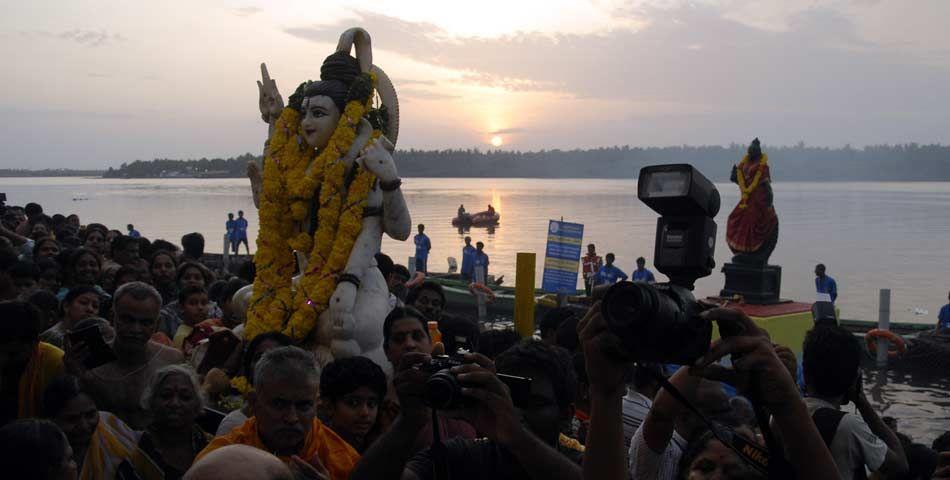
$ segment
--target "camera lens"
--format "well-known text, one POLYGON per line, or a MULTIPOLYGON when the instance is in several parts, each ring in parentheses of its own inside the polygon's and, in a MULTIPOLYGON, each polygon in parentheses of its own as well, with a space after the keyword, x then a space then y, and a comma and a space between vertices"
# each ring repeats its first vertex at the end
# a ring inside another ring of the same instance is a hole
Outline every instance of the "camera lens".
POLYGON ((433 374, 427 379, 425 397, 429 406, 436 409, 448 409, 460 401, 461 395, 461 387, 455 376, 449 370, 445 369, 433 374))
POLYGON ((621 330, 642 331, 657 320, 671 318, 677 315, 679 308, 673 300, 667 296, 661 294, 652 285, 640 282, 620 282, 609 289, 602 302, 602 312, 609 326, 615 331, 621 330))
POLYGON ((705 353, 708 348, 711 336, 711 324, 697 317, 698 308, 691 294, 685 289, 668 285, 656 286, 640 282, 620 282, 610 288, 602 301, 601 310, 610 331, 619 337, 621 344, 617 352, 609 351, 608 353, 621 359, 630 360, 678 363, 689 363, 705 353))

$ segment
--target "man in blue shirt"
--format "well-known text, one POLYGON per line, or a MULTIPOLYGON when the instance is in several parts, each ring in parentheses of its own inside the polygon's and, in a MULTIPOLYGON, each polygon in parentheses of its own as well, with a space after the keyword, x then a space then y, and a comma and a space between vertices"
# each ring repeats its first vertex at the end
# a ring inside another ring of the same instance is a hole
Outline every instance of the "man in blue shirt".
POLYGON ((816 292, 819 293, 825 293, 829 295, 833 304, 838 296, 837 291, 837 286, 835 280, 831 277, 826 275, 826 267, 822 264, 818 264, 815 268, 816 280, 815 278, 816 292))
POLYGON ((462 251, 462 255, 461 274, 463 279, 471 281, 473 276, 475 255, 476 253, 476 248, 471 245, 471 237, 466 236, 464 239, 465 245, 462 251))
POLYGON ((128 224, 127 227, 128 232, 128 236, 134 238, 140 238, 141 236, 140 232, 134 229, 134 227, 132 224, 128 224))
POLYGON ((243 243, 249 256, 249 248, 247 235, 248 221, 245 219, 243 210, 238 210, 238 217, 234 222, 234 242, 236 245, 234 248, 235 254, 237 254, 241 243, 243 243))
POLYGON ((597 274, 597 284, 613 284, 618 281, 627 280, 628 276, 620 269, 613 265, 616 256, 612 253, 608 253, 605 257, 606 264, 603 266, 597 274))
POLYGON ((655 278, 653 274, 650 270, 645 268, 645 260, 642 256, 636 259, 637 268, 632 274, 632 281, 641 281, 649 283, 655 283, 655 278))
POLYGON ((476 250, 473 262, 473 281, 479 278, 477 272, 481 272, 483 283, 488 281, 488 273, 489 257, 484 251, 484 244, 480 241, 476 243, 476 250))
POLYGON ((424 273, 427 273, 427 260, 429 252, 431 249, 431 243, 429 237, 424 234, 425 226, 422 224, 418 224, 418 234, 414 237, 415 249, 415 255, 416 271, 424 273))
MULTIPOLYGON (((950 329, 950 303, 941 307, 938 315, 938 319, 937 330, 943 330, 950 329)), ((950 300, 950 294, 948 294, 948 300, 950 300)))
POLYGON ((226 229, 228 242, 230 246, 232 253, 237 254, 237 244, 235 241, 235 222, 233 213, 228 213, 228 219, 226 222, 226 229))

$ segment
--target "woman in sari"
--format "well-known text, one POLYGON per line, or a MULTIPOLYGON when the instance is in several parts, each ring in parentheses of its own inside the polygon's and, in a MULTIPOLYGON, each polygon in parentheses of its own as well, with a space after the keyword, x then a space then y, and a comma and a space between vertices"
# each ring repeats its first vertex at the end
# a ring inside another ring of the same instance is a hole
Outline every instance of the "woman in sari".
POLYGON ((196 373, 188 367, 181 365, 170 365, 157 370, 143 393, 142 404, 152 415, 152 421, 140 439, 139 446, 162 469, 167 480, 176 480, 182 477, 194 461, 195 456, 207 445, 212 437, 197 427, 196 420, 203 412, 204 401, 196 373))
POLYGON ((80 471, 79 480, 107 479, 130 479, 137 478, 148 480, 164 478, 162 470, 137 446, 140 435, 111 413, 98 411, 95 402, 83 390, 77 377, 64 376, 51 383, 44 394, 43 403, 43 413, 63 430, 73 450, 73 457, 80 471))
POLYGON ((66 295, 61 304, 62 314, 61 320, 52 327, 42 333, 40 339, 45 342, 62 349, 65 343, 65 335, 70 331, 74 330, 77 323, 84 319, 98 316, 100 311, 100 303, 101 297, 94 287, 82 285, 71 289, 66 295))
POLYGON ((39 335, 43 322, 42 314, 33 306, 25 302, 13 301, 0 302, 0 426, 14 419, 38 416, 43 392, 49 383, 63 373, 63 351, 49 344, 39 341, 39 335))

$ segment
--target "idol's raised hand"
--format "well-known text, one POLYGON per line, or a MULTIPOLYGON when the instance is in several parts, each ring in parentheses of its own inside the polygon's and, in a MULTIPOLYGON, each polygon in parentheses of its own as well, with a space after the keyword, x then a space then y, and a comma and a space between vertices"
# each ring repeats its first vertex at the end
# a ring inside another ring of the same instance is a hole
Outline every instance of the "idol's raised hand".
POLYGON ((270 125, 278 119, 284 107, 284 102, 277 88, 276 81, 270 77, 265 63, 261 63, 261 68, 262 80, 257 81, 259 92, 259 106, 263 121, 270 125))

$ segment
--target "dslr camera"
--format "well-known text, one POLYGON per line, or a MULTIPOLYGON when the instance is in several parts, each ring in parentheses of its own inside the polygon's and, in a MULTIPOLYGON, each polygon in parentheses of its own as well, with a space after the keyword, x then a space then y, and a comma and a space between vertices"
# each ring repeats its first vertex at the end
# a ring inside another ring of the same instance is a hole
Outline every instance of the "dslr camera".
POLYGON ((638 199, 661 215, 657 222, 654 259, 656 269, 671 278, 669 283, 621 282, 609 288, 601 303, 602 314, 610 331, 620 338, 621 345, 611 348, 611 355, 623 360, 666 363, 691 364, 708 351, 712 333, 712 324, 698 316, 702 309, 692 294, 696 279, 708 276, 715 266, 714 255, 717 228, 714 218, 720 208, 720 194, 711 181, 689 164, 671 164, 643 167, 638 177, 638 199))
MULTIPOLYGON (((461 391, 462 387, 455 374, 451 372, 450 368, 470 363, 465 361, 464 357, 467 352, 461 349, 457 353, 450 355, 433 355, 429 363, 419 367, 429 374, 425 384, 425 401, 428 406, 437 410, 455 410, 471 406, 475 403, 474 399, 464 396, 461 391)), ((519 406, 524 406, 530 397, 531 378, 501 374, 495 373, 498 378, 507 385, 514 405, 519 406)))
POLYGON ((461 386, 455 374, 450 371, 451 368, 465 364, 463 353, 457 353, 452 355, 434 355, 429 363, 422 366, 421 369, 429 374, 425 386, 425 398, 426 404, 433 408, 441 410, 451 410, 471 405, 472 399, 465 397, 461 394, 461 386))

